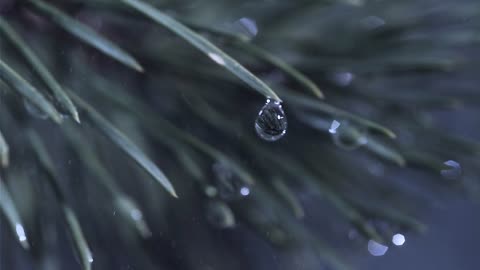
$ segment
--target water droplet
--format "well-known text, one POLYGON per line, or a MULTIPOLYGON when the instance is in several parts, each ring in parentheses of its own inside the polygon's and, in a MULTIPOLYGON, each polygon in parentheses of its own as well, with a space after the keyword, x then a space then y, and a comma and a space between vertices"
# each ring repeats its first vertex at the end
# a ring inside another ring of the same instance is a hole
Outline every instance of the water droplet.
POLYGON ((441 170, 441 174, 445 179, 452 180, 458 180, 462 177, 463 173, 463 171, 461 166, 458 162, 451 160, 447 160, 449 161, 444 162, 444 166, 445 164, 448 168, 441 170))
POLYGON ((29 101, 24 99, 23 101, 26 111, 32 116, 40 119, 45 120, 48 118, 48 115, 43 111, 29 101))
POLYGON ((207 204, 206 209, 206 217, 208 222, 213 226, 220 229, 231 228, 235 226, 235 218, 233 212, 229 206, 225 203, 220 201, 212 201, 207 204))
POLYGON ((332 137, 334 143, 341 148, 347 150, 353 150, 367 143, 368 142, 366 129, 358 126, 358 127, 347 120, 341 121, 334 120, 331 125, 329 131, 332 137))
POLYGON ((331 125, 329 129, 329 132, 332 134, 336 134, 337 130, 340 126, 340 122, 339 122, 335 120, 334 120, 331 125))
POLYGON ((376 256, 381 256, 385 255, 389 248, 390 247, 381 244, 373 240, 369 240, 367 248, 371 255, 376 256))
POLYGON ((16 231, 18 238, 20 242, 25 242, 27 239, 24 228, 21 224, 16 224, 16 231))
POLYGON ((355 77, 355 76, 353 73, 349 72, 336 72, 338 73, 334 73, 331 78, 332 78, 333 82, 339 86, 344 87, 350 85, 355 77))
POLYGON ((392 243, 397 246, 403 246, 406 241, 405 236, 402 234, 395 234, 392 238, 392 243))
POLYGON ((231 169, 228 165, 221 162, 217 162, 212 165, 212 169, 214 173, 215 177, 216 187, 216 194, 218 194, 221 199, 228 200, 232 200, 239 199, 245 193, 249 193, 249 189, 245 185, 245 184, 237 175, 233 173, 231 169))
POLYGON ((151 236, 152 234, 150 229, 144 218, 142 211, 139 208, 133 201, 125 197, 121 197, 116 199, 116 204, 121 215, 127 219, 136 229, 142 237, 147 238, 151 236))
POLYGON ((279 139, 285 135, 288 126, 286 117, 280 102, 267 99, 266 103, 260 111, 257 118, 255 122, 255 128, 258 135, 263 139, 267 141, 275 141, 279 139))
POLYGON ((216 188, 213 186, 207 186, 204 191, 205 191, 205 194, 209 197, 213 198, 213 197, 217 196, 218 192, 216 188))
POLYGON ((226 64, 224 59, 219 55, 215 53, 208 53, 208 56, 215 62, 220 65, 224 66, 226 64))
POLYGON ((241 195, 244 196, 248 196, 250 193, 250 189, 247 187, 242 187, 240 190, 241 195))
POLYGON ((258 33, 258 28, 256 23, 253 19, 244 17, 235 22, 241 32, 245 34, 250 38, 255 37, 258 33))

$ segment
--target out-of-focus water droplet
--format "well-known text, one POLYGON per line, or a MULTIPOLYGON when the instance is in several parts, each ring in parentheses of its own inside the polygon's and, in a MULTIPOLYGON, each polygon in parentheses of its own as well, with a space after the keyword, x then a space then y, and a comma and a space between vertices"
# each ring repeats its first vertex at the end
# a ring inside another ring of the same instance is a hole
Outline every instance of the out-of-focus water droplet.
POLYGON ((255 37, 258 33, 258 28, 256 23, 253 19, 245 17, 242 18, 235 22, 235 24, 243 34, 247 35, 250 39, 251 38, 255 37))
POLYGON ((220 65, 224 66, 226 64, 224 58, 219 55, 215 53, 208 53, 208 56, 215 62, 220 65))
POLYGON ((367 247, 368 250, 371 255, 376 256, 381 256, 385 255, 389 248, 390 247, 381 244, 373 240, 369 240, 367 247))
POLYGON ((451 160, 447 160, 449 161, 444 162, 444 166, 445 165, 448 167, 445 169, 441 170, 441 174, 443 178, 450 180, 458 180, 462 177, 463 173, 463 170, 461 166, 458 162, 451 160))
POLYGON ((368 16, 361 20, 360 22, 363 27, 368 30, 373 30, 381 27, 385 25, 386 24, 385 20, 379 17, 375 16, 368 16))
POLYGON ((213 226, 217 228, 222 229, 231 228, 235 226, 235 217, 230 207, 226 203, 219 201, 214 201, 207 203, 206 210, 206 217, 208 222, 213 226))
POLYGON ((48 115, 40 109, 35 105, 28 101, 24 99, 23 102, 26 110, 31 116, 44 120, 48 118, 48 115))
POLYGON ((331 125, 329 131, 334 143, 341 148, 347 150, 353 150, 367 143, 368 142, 366 129, 362 127, 354 125, 350 121, 346 120, 340 121, 334 120, 331 125))
POLYGON ((395 234, 392 238, 392 243, 397 246, 403 246, 406 241, 406 239, 404 235, 402 234, 395 234))
POLYGON ((243 194, 251 191, 245 185, 245 184, 231 169, 227 164, 221 162, 217 162, 212 165, 212 169, 214 173, 215 177, 216 187, 213 187, 217 190, 214 196, 218 195, 222 200, 233 200, 241 198, 243 196, 247 196, 243 194))
POLYGON ((122 197, 116 199, 116 204, 118 209, 123 216, 127 218, 136 229, 142 237, 146 238, 151 237, 152 233, 148 225, 145 220, 142 212, 134 202, 128 198, 122 197))
POLYGON ((217 196, 218 192, 217 188, 216 188, 213 186, 207 186, 204 191, 207 196, 212 198, 216 196, 217 196))
POLYGON ((286 117, 284 111, 280 102, 267 99, 266 103, 261 109, 255 122, 255 128, 257 133, 259 137, 267 141, 276 141, 284 136, 286 133, 288 125, 286 117))
POLYGON ((242 187, 240 190, 240 194, 243 196, 248 196, 250 193, 250 189, 247 187, 242 187))
POLYGON ((352 82, 354 80, 355 76, 353 73, 349 72, 337 72, 331 75, 331 77, 333 82, 339 86, 344 87, 349 86, 352 82))

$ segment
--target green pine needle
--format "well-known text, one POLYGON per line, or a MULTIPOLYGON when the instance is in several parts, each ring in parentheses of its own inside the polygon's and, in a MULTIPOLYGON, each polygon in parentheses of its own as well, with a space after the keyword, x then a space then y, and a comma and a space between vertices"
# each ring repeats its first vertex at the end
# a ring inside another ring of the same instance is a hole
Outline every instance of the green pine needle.
POLYGON ((142 13, 156 22, 171 30, 176 34, 184 39, 211 58, 215 62, 228 70, 261 94, 268 98, 271 98, 277 101, 281 101, 278 95, 267 85, 238 62, 220 49, 209 41, 186 26, 157 9, 153 6, 142 1, 136 0, 121 0, 126 4, 142 13))
POLYGON ((52 103, 45 98, 37 89, 18 74, 10 67, 4 62, 0 58, 0 79, 6 82, 11 88, 16 91, 26 99, 48 115, 55 122, 60 124, 63 120, 63 116, 59 113, 52 103))
POLYGON ((47 15, 52 20, 62 28, 86 43, 123 64, 140 72, 143 72, 143 68, 135 58, 115 44, 96 32, 88 26, 71 17, 67 14, 51 5, 41 0, 29 0, 35 7, 47 15))
POLYGON ((45 83, 51 90, 54 94, 56 98, 69 112, 75 120, 75 121, 80 122, 80 120, 76 108, 68 96, 52 74, 47 68, 29 47, 26 43, 14 29, 9 25, 7 21, 0 17, 0 29, 4 34, 12 43, 22 54, 27 61, 37 73, 41 77, 45 83))

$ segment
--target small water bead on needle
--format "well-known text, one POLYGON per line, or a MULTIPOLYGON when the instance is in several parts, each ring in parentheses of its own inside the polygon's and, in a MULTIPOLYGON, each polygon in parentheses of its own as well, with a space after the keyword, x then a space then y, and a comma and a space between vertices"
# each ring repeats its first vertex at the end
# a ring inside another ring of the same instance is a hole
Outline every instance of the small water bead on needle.
POLYGON ((460 164, 460 163, 457 162, 452 160, 447 160, 449 161, 444 162, 444 166, 445 164, 447 168, 442 170, 441 169, 441 173, 442 177, 448 180, 460 180, 463 174, 463 170, 460 164))
POLYGON ((347 150, 353 150, 361 146, 366 144, 368 141, 366 128, 359 126, 355 125, 347 120, 333 120, 329 129, 329 133, 330 133, 334 143, 341 148, 347 150))
POLYGON ((255 122, 255 129, 259 137, 264 140, 272 142, 277 140, 283 137, 286 133, 288 125, 285 113, 280 102, 267 99, 266 104, 262 108, 259 113, 255 122))
POLYGON ((47 113, 44 112, 35 105, 33 104, 29 101, 25 99, 23 101, 26 111, 32 116, 39 119, 46 120, 48 117, 47 113))

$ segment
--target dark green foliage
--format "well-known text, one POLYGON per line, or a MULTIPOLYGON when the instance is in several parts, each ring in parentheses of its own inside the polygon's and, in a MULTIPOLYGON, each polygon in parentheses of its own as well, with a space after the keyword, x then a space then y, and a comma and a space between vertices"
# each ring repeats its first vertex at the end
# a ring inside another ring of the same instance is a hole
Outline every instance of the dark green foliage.
POLYGON ((61 248, 71 246, 83 269, 118 269, 126 264, 142 269, 256 269, 255 260, 247 258, 241 248, 247 245, 237 239, 244 235, 269 243, 274 252, 288 256, 304 249, 314 253, 319 265, 327 264, 338 270, 351 268, 335 242, 353 227, 365 239, 387 244, 395 230, 421 232, 427 228, 416 217, 438 194, 456 194, 478 199, 479 182, 470 179, 478 173, 480 144, 447 131, 430 119, 434 113, 478 107, 478 33, 480 6, 476 1, 371 1, 363 0, 283 1, 160 1, 130 0, 74 1, 9 0, 0 3, 0 217, 10 222, 9 230, 29 252, 20 255, 30 259, 40 269, 71 269, 72 261, 61 248), (256 136, 254 122, 267 97, 282 102, 289 122, 286 136, 275 142, 265 142, 256 136), (467 171, 462 181, 450 181, 439 176, 446 160, 458 160, 467 171), (239 30, 236 20, 243 17, 254 18, 260 32, 254 38, 239 30), (342 135, 328 133, 333 119, 342 123, 342 135), (375 225, 379 219, 391 225, 387 231, 375 225), (320 229, 311 229, 317 217, 324 220, 320 229), (412 181, 397 178, 400 171, 409 173, 412 181), (406 187, 428 187, 416 194, 406 187))

